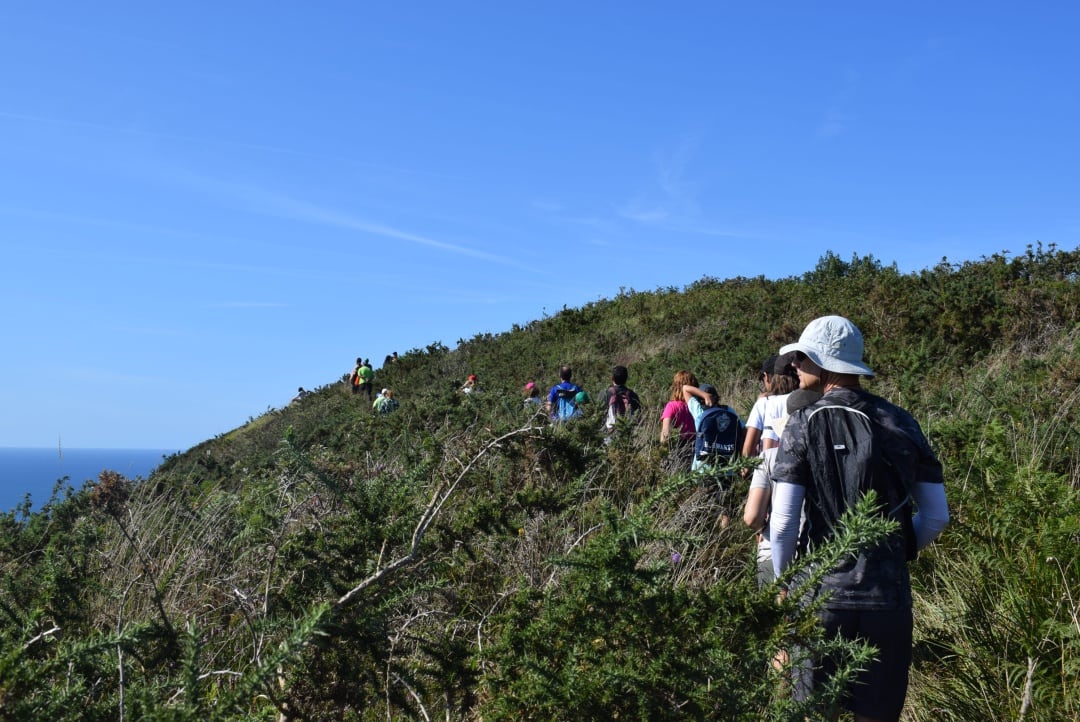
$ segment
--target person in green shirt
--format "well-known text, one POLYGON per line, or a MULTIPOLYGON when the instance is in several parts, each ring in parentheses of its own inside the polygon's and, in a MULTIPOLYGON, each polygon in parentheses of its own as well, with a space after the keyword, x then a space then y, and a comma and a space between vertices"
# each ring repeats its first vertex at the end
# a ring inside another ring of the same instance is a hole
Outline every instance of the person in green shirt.
POLYGON ((358 387, 359 391, 365 393, 369 402, 372 402, 373 392, 373 384, 374 372, 370 364, 370 361, 365 359, 356 371, 360 382, 358 387))

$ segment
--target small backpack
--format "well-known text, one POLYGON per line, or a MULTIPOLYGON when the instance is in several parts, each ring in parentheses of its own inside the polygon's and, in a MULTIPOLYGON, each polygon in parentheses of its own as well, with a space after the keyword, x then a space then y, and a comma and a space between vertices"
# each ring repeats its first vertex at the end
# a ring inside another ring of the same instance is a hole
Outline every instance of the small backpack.
POLYGON ((914 456, 897 435, 889 433, 863 410, 844 405, 813 406, 807 418, 807 428, 817 427, 814 438, 821 438, 823 443, 810 448, 808 461, 824 481, 824 488, 833 490, 832 494, 821 494, 818 503, 822 505, 825 518, 836 519, 871 488, 876 492, 882 514, 898 522, 902 533, 905 558, 909 561, 916 557, 916 542, 912 520, 912 503, 907 481, 914 478, 914 456))
POLYGON ((713 466, 721 466, 731 462, 738 454, 740 450, 739 443, 741 423, 737 414, 731 408, 724 406, 707 407, 699 419, 695 445, 695 459, 713 466))
POLYGON ((581 416, 583 412, 577 407, 576 396, 579 390, 575 387, 565 388, 560 387, 556 389, 556 395, 554 407, 552 413, 552 420, 563 421, 581 416))
POLYGON ((607 419, 605 425, 605 429, 609 431, 613 430, 616 425, 618 416, 632 416, 633 410, 631 399, 630 390, 625 387, 619 388, 613 385, 608 389, 608 408, 607 419))

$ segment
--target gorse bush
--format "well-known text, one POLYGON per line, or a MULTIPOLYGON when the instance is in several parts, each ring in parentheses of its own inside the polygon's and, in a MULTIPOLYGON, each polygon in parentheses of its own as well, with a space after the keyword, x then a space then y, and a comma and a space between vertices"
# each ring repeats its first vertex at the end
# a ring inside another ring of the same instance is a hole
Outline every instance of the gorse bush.
MULTIPOLYGON (((944 464, 954 524, 912 567, 916 609, 916 658, 905 716, 907 720, 1080 719, 1077 677, 1080 500, 1078 254, 1040 245, 1013 259, 1002 255, 905 274, 870 257, 842 259, 830 253, 799 279, 702 279, 681 290, 631 291, 494 334, 412 350, 376 373, 375 385, 392 387, 402 407, 382 417, 335 379, 308 397, 168 459, 150 479, 136 483, 109 472, 71 493, 62 489, 36 514, 23 505, 0 518, 0 719, 110 720, 661 719, 797 720, 827 718, 843 677, 852 674, 875 650, 821 638, 812 606, 755 585, 752 536, 737 519, 746 481, 719 497, 715 479, 688 473, 656 438, 673 373, 688 368, 745 415, 756 397, 758 364, 820 314, 845 314, 862 328, 875 377, 867 387, 913 411, 944 464), (605 411, 594 401, 578 421, 557 425, 521 403, 526 380, 548 388, 565 362, 593 399, 601 399, 613 364, 625 364, 644 409, 609 438, 602 430, 605 411), (788 693, 791 671, 772 665, 779 651, 829 653, 840 659, 840 679, 797 704, 788 693), (457 391, 470 372, 480 379, 475 393, 457 391)), ((882 519, 855 513, 835 543, 817 552, 820 566, 885 532, 882 519)))

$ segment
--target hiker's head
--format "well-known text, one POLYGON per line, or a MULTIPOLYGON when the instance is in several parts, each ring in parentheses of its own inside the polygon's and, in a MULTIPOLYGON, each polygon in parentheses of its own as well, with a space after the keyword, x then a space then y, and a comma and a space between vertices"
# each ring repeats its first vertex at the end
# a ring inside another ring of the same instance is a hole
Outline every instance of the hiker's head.
POLYGON ((683 386, 690 385, 696 387, 699 385, 697 378, 693 373, 687 370, 680 370, 675 373, 672 384, 669 400, 683 400, 683 386))
POLYGON ((839 316, 826 316, 810 321, 797 342, 780 348, 781 354, 795 353, 793 364, 798 372, 801 387, 817 390, 829 382, 838 382, 842 385, 857 383, 859 375, 873 376, 874 372, 862 360, 864 347, 862 334, 850 320, 839 316))
POLYGON ((779 356, 775 354, 768 357, 762 364, 759 374, 759 378, 763 384, 767 384, 767 378, 773 373, 776 362, 779 356))
POLYGON ((570 381, 572 374, 572 368, 568 365, 563 365, 560 370, 560 379, 563 381, 570 381))
POLYGON ((719 404, 719 398, 717 390, 711 385, 706 383, 700 385, 699 390, 708 395, 711 401, 711 405, 715 406, 719 404))
POLYGON ((539 389, 532 380, 525 385, 524 390, 526 396, 531 398, 534 397, 539 397, 540 393, 539 389))
POLYGON ((790 393, 799 387, 799 379, 793 364, 794 358, 794 353, 770 356, 763 365, 761 374, 767 395, 778 395, 790 393))
POLYGON ((617 385, 625 385, 628 379, 628 370, 625 366, 617 365, 612 368, 612 381, 617 385))
POLYGON ((359 366, 363 364, 363 359, 360 357, 359 356, 356 360, 356 365, 359 366))

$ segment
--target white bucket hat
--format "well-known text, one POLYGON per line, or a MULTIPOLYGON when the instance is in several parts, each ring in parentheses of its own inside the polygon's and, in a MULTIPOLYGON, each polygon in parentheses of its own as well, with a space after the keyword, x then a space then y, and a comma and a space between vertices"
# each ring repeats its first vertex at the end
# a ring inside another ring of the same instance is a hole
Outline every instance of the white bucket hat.
POLYGON ((799 350, 822 369, 836 373, 874 376, 874 372, 862 361, 864 346, 862 334, 856 326, 849 320, 840 316, 824 316, 811 321, 804 330, 798 342, 786 345, 780 349, 780 355, 799 350))

